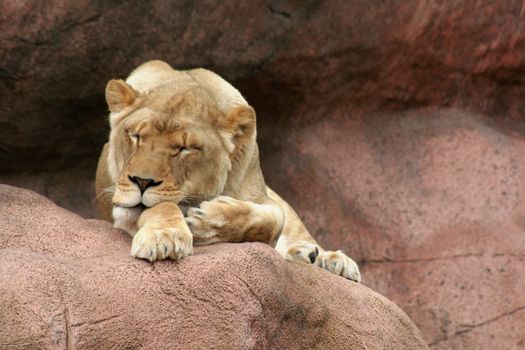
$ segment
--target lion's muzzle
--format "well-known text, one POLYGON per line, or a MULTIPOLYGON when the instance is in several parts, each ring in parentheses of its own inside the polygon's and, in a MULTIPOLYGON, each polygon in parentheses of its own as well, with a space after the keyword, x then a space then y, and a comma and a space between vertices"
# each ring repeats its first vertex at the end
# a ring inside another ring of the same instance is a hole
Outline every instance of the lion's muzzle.
POLYGON ((152 179, 144 179, 136 176, 132 176, 128 175, 129 180, 134 183, 138 186, 141 193, 142 195, 147 188, 160 185, 163 181, 156 181, 152 179))

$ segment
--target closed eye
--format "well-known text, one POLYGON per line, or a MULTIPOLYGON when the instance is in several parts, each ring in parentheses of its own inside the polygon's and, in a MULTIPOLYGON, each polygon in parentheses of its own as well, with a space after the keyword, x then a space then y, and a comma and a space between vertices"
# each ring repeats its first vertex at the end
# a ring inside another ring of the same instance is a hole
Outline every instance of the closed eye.
POLYGON ((191 149, 183 147, 183 148, 180 149, 179 153, 179 157, 182 157, 187 155, 191 153, 192 151, 191 149))
POLYGON ((140 137, 138 133, 131 131, 126 129, 125 131, 128 135, 131 140, 135 143, 139 140, 139 136, 140 137))
POLYGON ((172 154, 172 157, 179 157, 188 152, 188 149, 184 147, 173 147, 174 151, 172 154))
POLYGON ((192 153, 203 150, 199 147, 175 147, 176 150, 172 156, 175 157, 183 157, 192 153))

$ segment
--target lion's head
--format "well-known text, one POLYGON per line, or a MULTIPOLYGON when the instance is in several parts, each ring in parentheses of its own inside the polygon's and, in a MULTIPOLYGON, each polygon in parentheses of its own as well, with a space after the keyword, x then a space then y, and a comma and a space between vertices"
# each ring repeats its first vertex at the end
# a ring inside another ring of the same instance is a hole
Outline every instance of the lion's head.
POLYGON ((144 92, 138 92, 122 80, 111 80, 106 87, 106 97, 110 112, 111 132, 109 146, 108 169, 114 186, 113 205, 120 208, 150 207, 166 201, 191 205, 212 197, 223 192, 231 172, 236 168, 236 159, 241 157, 246 146, 255 142, 255 112, 249 105, 238 105, 227 111, 221 111, 209 91, 198 86, 187 89, 175 88, 169 84, 144 92))

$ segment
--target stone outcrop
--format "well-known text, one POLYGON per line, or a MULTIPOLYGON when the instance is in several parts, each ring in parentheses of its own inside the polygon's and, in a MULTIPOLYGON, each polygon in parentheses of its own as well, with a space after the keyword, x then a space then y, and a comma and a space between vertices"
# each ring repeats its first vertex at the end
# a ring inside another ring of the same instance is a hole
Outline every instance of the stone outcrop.
POLYGON ((161 58, 180 68, 203 66, 213 69, 237 86, 257 111, 262 164, 267 182, 294 206, 318 240, 329 249, 343 249, 363 266, 363 282, 400 305, 416 323, 433 349, 465 349, 524 348, 525 298, 515 291, 524 289, 525 210, 523 206, 525 127, 525 54, 525 6, 519 1, 450 1, 412 0, 400 2, 340 1, 225 1, 212 5, 203 2, 154 0, 146 2, 89 0, 44 2, 32 0, 0 2, 0 182, 31 188, 86 217, 94 217, 92 185, 96 159, 108 132, 103 91, 108 78, 125 77, 135 66, 148 59, 161 58))
POLYGON ((64 348, 89 349, 124 348, 167 349, 305 349, 421 349, 426 347, 420 332, 403 311, 383 297, 364 286, 331 274, 316 267, 287 263, 270 247, 261 243, 223 244, 196 249, 195 254, 177 263, 170 261, 150 263, 129 256, 130 237, 102 221, 84 219, 55 205, 43 197, 27 190, 0 185, 0 349, 64 348))
POLYGON ((448 108, 425 108, 408 112, 370 115, 366 120, 347 120, 335 117, 295 133, 290 139, 290 146, 282 161, 273 164, 284 170, 269 179, 285 198, 291 198, 292 203, 324 246, 331 248, 342 247, 360 263, 364 284, 389 297, 404 309, 420 328, 434 349, 518 349, 524 346, 525 296, 521 292, 525 287, 525 194, 525 143, 520 131, 497 123, 486 116, 448 108))

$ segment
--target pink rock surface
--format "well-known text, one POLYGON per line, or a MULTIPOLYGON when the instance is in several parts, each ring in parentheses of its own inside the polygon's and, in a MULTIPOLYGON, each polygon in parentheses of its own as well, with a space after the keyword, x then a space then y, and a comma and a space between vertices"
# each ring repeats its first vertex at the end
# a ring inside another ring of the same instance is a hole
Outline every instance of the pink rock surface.
POLYGON ((426 347, 420 333, 403 311, 383 297, 364 286, 333 275, 314 267, 286 263, 271 247, 261 244, 223 244, 196 249, 195 254, 179 263, 169 262, 150 263, 129 257, 130 238, 123 232, 113 229, 108 223, 96 220, 86 220, 53 204, 48 200, 30 191, 0 184, 0 349, 75 348, 82 349, 136 348, 157 349, 302 349, 307 348, 330 349, 421 349, 426 347))
POLYGON ((86 217, 97 215, 91 207, 96 161, 108 130, 103 92, 107 79, 126 76, 139 63, 159 57, 179 68, 202 66, 213 69, 237 86, 257 111, 262 164, 267 182, 297 208, 314 235, 328 248, 344 250, 362 263, 364 283, 399 304, 412 318, 434 349, 525 349, 524 294, 516 292, 524 289, 525 223, 524 197, 525 131, 525 4, 514 0, 444 1, 407 0, 403 1, 323 1, 271 0, 204 2, 159 0, 143 1, 65 0, 0 1, 0 101, 0 182, 31 188, 86 217))
POLYGON ((267 178, 271 185, 294 205, 321 243, 328 248, 342 248, 362 265, 363 283, 385 295, 402 307, 420 328, 433 349, 517 349, 525 347, 525 240, 525 140, 516 123, 495 122, 486 116, 451 108, 445 109, 426 108, 408 112, 376 114, 365 119, 347 119, 337 110, 332 110, 329 120, 321 120, 308 127, 298 129, 288 141, 287 150, 269 162, 281 171, 267 178))

